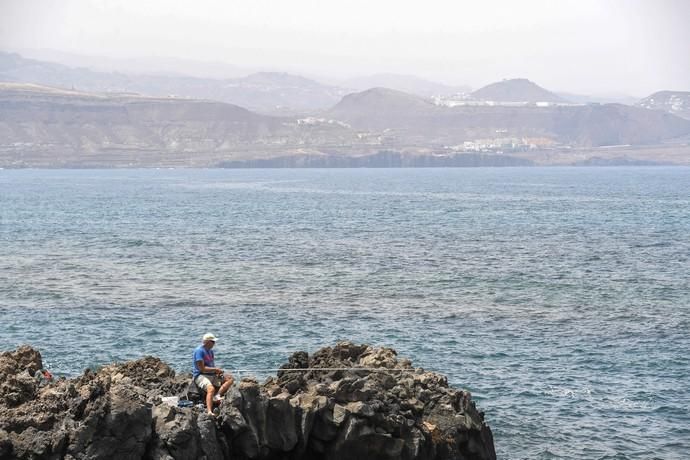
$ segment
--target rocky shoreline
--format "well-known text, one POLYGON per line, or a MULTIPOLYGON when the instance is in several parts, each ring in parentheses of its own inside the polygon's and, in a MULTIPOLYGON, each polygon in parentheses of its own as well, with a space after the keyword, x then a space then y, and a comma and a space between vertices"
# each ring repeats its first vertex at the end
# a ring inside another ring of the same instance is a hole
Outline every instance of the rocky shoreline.
POLYGON ((309 355, 303 351, 293 354, 278 374, 261 383, 247 377, 234 386, 222 402, 215 418, 196 407, 179 407, 163 401, 163 397, 186 396, 190 374, 178 375, 158 358, 152 357, 106 366, 96 371, 87 370, 79 377, 48 382, 42 379, 42 362, 40 352, 28 346, 0 354, 0 459, 284 459, 298 460, 317 459, 339 460, 358 459, 496 459, 492 433, 468 392, 450 388, 445 376, 413 367, 409 360, 398 358, 395 350, 342 342, 309 355))

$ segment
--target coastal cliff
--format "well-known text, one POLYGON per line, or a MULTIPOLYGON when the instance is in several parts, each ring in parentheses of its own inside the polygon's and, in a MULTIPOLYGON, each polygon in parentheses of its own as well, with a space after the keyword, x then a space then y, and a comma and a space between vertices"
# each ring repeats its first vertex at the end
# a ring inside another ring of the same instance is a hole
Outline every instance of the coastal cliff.
POLYGON ((222 402, 215 418, 196 407, 178 407, 162 401, 161 397, 185 395, 190 378, 189 374, 177 375, 168 365, 153 357, 106 366, 96 371, 87 370, 77 378, 46 382, 41 380, 42 359, 39 352, 28 346, 0 354, 0 459, 287 459, 495 459, 492 433, 468 392, 450 388, 445 376, 413 367, 409 360, 397 358, 396 350, 342 342, 309 355, 303 351, 293 354, 275 377, 270 377, 262 384, 248 377, 235 385, 222 402))
POLYGON ((126 93, 93 93, 29 84, 0 82, 0 168, 272 167, 416 167, 521 166, 535 164, 552 164, 554 154, 560 164, 573 164, 573 151, 577 162, 592 156, 611 155, 610 148, 631 147, 631 158, 688 164, 687 139, 690 134, 690 121, 665 112, 616 104, 592 105, 496 105, 438 106, 420 97, 382 88, 376 88, 346 96, 328 111, 297 116, 270 116, 218 101, 145 96, 126 93), (395 152, 402 161, 380 162, 378 156, 387 152, 395 152), (665 159, 657 150, 663 146, 677 153, 665 159), (641 149, 651 149, 641 158, 641 149))

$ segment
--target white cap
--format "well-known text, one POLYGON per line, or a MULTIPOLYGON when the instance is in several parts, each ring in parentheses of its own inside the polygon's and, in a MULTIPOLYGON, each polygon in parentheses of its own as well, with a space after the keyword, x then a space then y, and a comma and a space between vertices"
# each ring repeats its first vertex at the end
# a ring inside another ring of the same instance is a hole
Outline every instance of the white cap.
POLYGON ((215 342, 218 340, 216 336, 212 333, 207 333, 203 336, 202 341, 211 341, 215 342))

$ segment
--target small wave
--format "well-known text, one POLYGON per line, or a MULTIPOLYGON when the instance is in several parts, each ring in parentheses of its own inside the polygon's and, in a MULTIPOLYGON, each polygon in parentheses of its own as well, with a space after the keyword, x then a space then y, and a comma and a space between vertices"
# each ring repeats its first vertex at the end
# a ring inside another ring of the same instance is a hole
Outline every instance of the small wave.
POLYGON ((655 413, 661 413, 667 415, 673 415, 680 416, 684 418, 690 418, 690 411, 686 408, 677 407, 675 406, 663 405, 655 408, 653 411, 655 413))
POLYGON ((141 239, 127 239, 122 241, 124 247, 163 247, 164 245, 157 241, 152 241, 141 239))
POLYGON ((296 179, 294 180, 273 180, 251 181, 222 182, 204 183, 188 184, 190 183, 176 184, 177 187, 188 189, 206 189, 204 190, 213 189, 228 190, 236 189, 240 190, 245 189, 260 189, 262 188, 273 189, 272 185, 286 184, 307 182, 304 180, 296 179))
POLYGON ((627 411, 647 411, 652 409, 653 405, 650 401, 630 399, 628 398, 623 398, 612 401, 614 406, 622 410, 627 411))
POLYGON ((635 243, 631 245, 631 247, 636 248, 651 248, 666 247, 670 247, 674 245, 674 243, 673 242, 665 241, 657 241, 659 242, 641 243, 635 243))
POLYGON ((542 394, 545 395, 560 398, 566 398, 570 399, 581 398, 590 398, 592 394, 592 390, 588 387, 580 389, 574 388, 563 387, 549 386, 544 390, 542 394))
POLYGON ((550 448, 546 448, 537 454, 537 458, 541 460, 542 459, 547 460, 558 459, 562 459, 569 458, 569 457, 558 454, 555 452, 550 448))
POLYGON ((617 453, 613 454, 607 454, 603 456, 598 458, 598 460, 628 460, 630 457, 622 453, 617 453))

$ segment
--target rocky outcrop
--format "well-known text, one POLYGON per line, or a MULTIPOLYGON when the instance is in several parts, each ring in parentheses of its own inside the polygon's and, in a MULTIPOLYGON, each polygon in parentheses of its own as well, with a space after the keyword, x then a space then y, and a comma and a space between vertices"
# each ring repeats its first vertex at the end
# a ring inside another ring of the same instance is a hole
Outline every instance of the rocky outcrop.
POLYGON ((203 408, 170 406, 161 397, 185 394, 190 375, 176 375, 168 365, 153 357, 104 367, 95 372, 87 370, 81 377, 47 383, 36 377, 42 367, 41 354, 28 346, 0 355, 0 459, 187 459, 444 459, 495 459, 492 435, 467 391, 450 388, 444 376, 412 367, 409 360, 399 359, 394 350, 342 342, 309 355, 304 352, 295 353, 276 375, 261 384, 253 379, 244 379, 227 394, 215 417, 207 415, 203 408))

